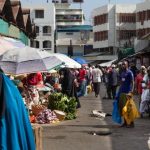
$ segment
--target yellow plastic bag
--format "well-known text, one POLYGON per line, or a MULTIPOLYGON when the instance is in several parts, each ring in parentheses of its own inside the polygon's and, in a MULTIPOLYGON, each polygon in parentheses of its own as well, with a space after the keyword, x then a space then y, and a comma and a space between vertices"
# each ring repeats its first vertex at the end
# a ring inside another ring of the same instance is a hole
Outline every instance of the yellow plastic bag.
POLYGON ((125 106, 123 107, 122 114, 128 125, 132 124, 130 123, 132 122, 137 118, 139 117, 139 113, 137 109, 132 96, 128 95, 127 96, 127 101, 125 106))
POLYGON ((88 85, 87 88, 87 92, 88 94, 92 92, 92 88, 91 85, 88 85))

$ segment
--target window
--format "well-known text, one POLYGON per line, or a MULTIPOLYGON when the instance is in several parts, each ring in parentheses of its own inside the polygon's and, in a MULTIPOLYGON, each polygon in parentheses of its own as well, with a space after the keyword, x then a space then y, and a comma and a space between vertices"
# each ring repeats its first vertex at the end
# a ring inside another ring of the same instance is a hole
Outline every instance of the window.
POLYGON ((43 48, 46 49, 50 49, 51 51, 51 41, 43 41, 43 48))
POLYGON ((117 21, 121 23, 135 23, 136 19, 136 14, 134 13, 120 13, 117 15, 118 17, 117 16, 118 20, 117 21))
POLYGON ((95 32, 94 35, 94 39, 95 43, 97 41, 103 41, 108 40, 108 31, 101 31, 99 32, 95 32))
POLYGON ((35 10, 35 18, 44 18, 44 10, 35 10))
POLYGON ((120 30, 119 33, 119 39, 122 40, 126 40, 131 39, 131 38, 136 36, 136 31, 134 30, 120 30))
POLYGON ((44 26, 43 29, 43 36, 51 36, 51 26, 44 26))
POLYGON ((95 26, 98 25, 104 24, 108 22, 108 14, 101 14, 103 15, 95 16, 94 19, 94 24, 95 26))
POLYGON ((62 3, 68 3, 68 0, 61 0, 62 3))
POLYGON ((37 41, 31 40, 30 45, 30 46, 35 48, 39 48, 39 41, 37 41))

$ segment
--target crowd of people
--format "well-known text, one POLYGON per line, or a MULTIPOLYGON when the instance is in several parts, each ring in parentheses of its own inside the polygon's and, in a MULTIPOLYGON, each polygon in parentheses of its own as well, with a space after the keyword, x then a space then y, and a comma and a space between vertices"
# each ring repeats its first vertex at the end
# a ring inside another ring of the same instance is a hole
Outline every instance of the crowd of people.
MULTIPOLYGON (((23 84, 23 87, 28 87, 28 90, 31 91, 33 100, 32 103, 37 104, 39 101, 39 96, 37 90, 38 85, 45 85, 50 87, 52 91, 62 92, 70 97, 75 97, 78 104, 78 108, 82 107, 81 106, 79 100, 80 96, 86 96, 89 87, 95 93, 95 97, 100 96, 100 92, 101 82, 105 85, 106 93, 103 99, 122 99, 118 103, 120 114, 123 108, 126 103, 126 99, 124 94, 132 93, 136 93, 139 98, 139 111, 142 117, 145 112, 147 111, 148 107, 148 103, 150 100, 150 67, 146 68, 145 66, 141 66, 140 71, 134 67, 130 67, 129 62, 127 61, 123 61, 117 65, 113 64, 108 67, 101 67, 98 65, 93 66, 89 65, 82 65, 82 68, 78 69, 70 68, 62 68, 53 74, 54 73, 34 73, 30 74, 21 80, 23 84)), ((18 87, 21 92, 23 91, 22 88, 18 87)))
MULTIPOLYGON (((135 118, 138 117, 138 112, 140 112, 140 115, 142 118, 145 113, 146 113, 150 114, 150 67, 141 66, 141 68, 139 70, 134 67, 130 66, 129 62, 128 61, 124 61, 120 63, 119 63, 117 67, 115 65, 111 65, 110 67, 103 68, 103 81, 104 81, 107 93, 107 97, 104 97, 104 98, 116 100, 117 101, 118 111, 119 115, 123 117, 124 119, 124 123, 120 126, 123 127, 134 127, 134 119, 128 123, 126 122, 128 122, 125 116, 125 113, 123 113, 124 109, 127 104, 128 98, 133 99, 133 95, 136 95, 135 101, 138 101, 139 99, 139 110, 137 110, 135 105, 133 100, 132 103, 134 106, 134 112, 136 114, 135 118)), ((130 109, 129 114, 133 113, 130 109)))
MULTIPOLYGON (((148 111, 149 107, 150 95, 150 67, 146 68, 145 66, 141 66, 140 71, 134 67, 130 67, 128 61, 124 61, 116 65, 114 64, 108 67, 100 67, 100 65, 90 66, 92 65, 82 65, 82 68, 78 69, 72 68, 66 68, 68 67, 61 68, 52 73, 48 72, 40 73, 42 72, 32 73, 27 75, 23 75, 23 77, 17 76, 15 78, 11 78, 18 88, 23 98, 25 103, 27 104, 29 109, 31 109, 33 105, 38 105, 41 100, 45 99, 53 92, 61 92, 69 97, 75 97, 77 102, 77 108, 80 108, 81 106, 79 99, 82 96, 86 96, 89 91, 93 91, 96 98, 100 96, 100 89, 102 81, 106 89, 106 92, 103 99, 108 99, 117 100, 118 110, 120 116, 123 116, 123 109, 127 102, 128 96, 132 93, 136 93, 140 99, 139 104, 139 111, 142 118, 144 113, 148 111), (40 94, 39 90, 44 86, 49 87, 49 90, 43 92, 45 97, 40 98, 40 94)), ((126 120, 124 118, 124 122, 123 126, 127 126, 126 120)), ((128 126, 134 126, 133 122, 128 126)))
MULTIPOLYGON (((33 105, 38 104, 40 100, 39 89, 44 86, 50 87, 48 88, 50 89, 43 93, 47 96, 53 92, 61 92, 69 97, 75 97, 77 102, 77 108, 81 107, 79 99, 82 96, 86 96, 88 93, 88 91, 93 91, 96 98, 100 96, 100 92, 101 82, 105 85, 106 91, 106 95, 102 98, 107 99, 113 99, 116 104, 119 116, 123 118, 124 121, 121 127, 134 127, 134 119, 138 117, 138 111, 143 118, 144 113, 150 113, 150 67, 141 66, 140 70, 130 67, 129 63, 128 61, 124 61, 116 65, 112 64, 111 66, 102 68, 98 65, 93 66, 89 65, 82 65, 82 68, 78 69, 70 68, 60 68, 57 72, 55 69, 55 73, 46 72, 42 73, 41 72, 28 74, 29 75, 17 76, 12 78, 11 76, 7 77, 0 70, 0 101, 1 105, 0 114, 3 130, 1 127, 1 131, 4 131, 8 123, 6 125, 6 119, 11 116, 13 118, 12 112, 16 113, 16 120, 26 120, 26 124, 28 125, 28 129, 26 129, 30 137, 31 141, 34 141, 33 138, 31 126, 28 119, 24 105, 20 99, 22 99, 20 93, 24 99, 25 97, 25 103, 27 103, 29 108, 33 105), (137 110, 136 106, 133 100, 133 93, 139 96, 139 110, 137 110), (10 82, 10 78, 18 88, 19 92, 12 82, 10 82), (16 102, 19 98, 20 103, 16 102), (20 109, 17 108, 22 108, 23 111, 20 109), (87 89, 90 88, 91 90, 87 89), (10 98, 11 96, 11 102, 10 98), (7 115, 10 114, 10 116, 7 115)), ((27 140, 27 147, 33 146, 31 149, 35 149, 34 143, 27 140)), ((1 145, 6 147, 6 141, 3 141, 1 145)), ((13 145, 13 138, 8 145, 13 145)), ((4 133, 1 138, 9 136, 4 133)), ((18 131, 19 135, 22 131, 19 127, 18 131)), ((26 143, 23 139, 20 144, 26 143)), ((14 132, 14 136, 16 136, 16 144, 18 139, 14 132)), ((17 129, 15 125, 14 126, 10 125, 13 128, 17 129)))

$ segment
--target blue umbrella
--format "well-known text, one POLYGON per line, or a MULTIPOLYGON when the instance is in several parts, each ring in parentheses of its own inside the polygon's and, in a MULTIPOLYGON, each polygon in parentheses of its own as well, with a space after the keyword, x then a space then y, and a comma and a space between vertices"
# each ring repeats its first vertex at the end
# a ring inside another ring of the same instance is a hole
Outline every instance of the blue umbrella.
POLYGON ((78 57, 74 58, 75 61, 82 65, 85 64, 87 64, 86 60, 84 60, 84 59, 80 57, 78 57))

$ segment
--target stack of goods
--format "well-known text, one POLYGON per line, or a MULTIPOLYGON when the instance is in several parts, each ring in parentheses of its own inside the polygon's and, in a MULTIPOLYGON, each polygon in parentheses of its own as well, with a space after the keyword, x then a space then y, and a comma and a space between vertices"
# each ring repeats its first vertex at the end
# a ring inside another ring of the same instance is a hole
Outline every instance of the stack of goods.
POLYGON ((48 109, 47 108, 46 106, 42 105, 33 105, 32 108, 32 113, 30 115, 30 122, 33 123, 45 124, 48 123, 55 123, 59 121, 59 120, 56 115, 55 112, 48 109))

